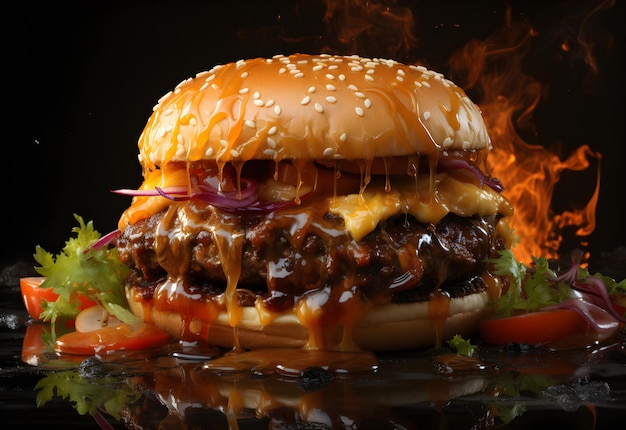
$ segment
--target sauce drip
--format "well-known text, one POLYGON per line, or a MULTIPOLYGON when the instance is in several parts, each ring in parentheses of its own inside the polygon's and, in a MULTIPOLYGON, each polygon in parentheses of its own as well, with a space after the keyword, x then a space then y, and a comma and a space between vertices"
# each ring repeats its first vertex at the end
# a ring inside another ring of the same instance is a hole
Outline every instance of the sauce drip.
POLYGON ((224 294, 224 299, 228 315, 228 322, 233 327, 234 333, 234 350, 241 350, 237 333, 237 326, 242 316, 242 308, 238 302, 237 287, 241 271, 241 258, 244 233, 239 230, 238 224, 234 217, 224 216, 221 224, 213 224, 212 233, 219 252, 219 256, 226 276, 226 290, 224 294))
POLYGON ((449 294, 438 288, 431 294, 428 304, 428 316, 434 328, 435 336, 435 347, 441 346, 442 340, 442 335, 447 317, 449 316, 450 306, 450 302, 451 300, 449 294))

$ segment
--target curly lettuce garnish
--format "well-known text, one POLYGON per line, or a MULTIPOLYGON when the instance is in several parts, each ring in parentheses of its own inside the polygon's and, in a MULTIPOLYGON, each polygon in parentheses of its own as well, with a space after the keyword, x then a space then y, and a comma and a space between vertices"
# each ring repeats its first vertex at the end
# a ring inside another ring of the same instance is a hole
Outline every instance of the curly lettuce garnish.
POLYGON ((499 252, 499 258, 487 260, 487 262, 493 264, 493 273, 499 276, 509 277, 510 283, 506 292, 496 302, 496 314, 501 317, 509 316, 518 311, 529 312, 536 311, 550 305, 554 305, 570 298, 572 291, 570 287, 564 283, 555 283, 556 274, 550 268, 547 260, 544 256, 539 258, 533 257, 534 265, 534 270, 529 270, 528 266, 516 260, 511 250, 504 250, 499 252))
POLYGON ((469 357, 472 357, 479 347, 473 344, 472 344, 470 340, 465 340, 460 334, 456 334, 447 342, 448 346, 454 350, 457 354, 462 355, 469 357))
POLYGON ((495 301, 495 314, 500 317, 507 317, 516 313, 563 308, 569 308, 577 312, 595 326, 602 327, 603 321, 611 319, 624 323, 626 318, 618 313, 610 297, 626 293, 626 280, 619 282, 598 273, 590 275, 587 269, 580 267, 582 253, 579 249, 571 253, 572 261, 571 267, 558 275, 549 266, 548 260, 544 257, 533 257, 533 266, 527 266, 515 259, 511 250, 499 251, 499 258, 487 260, 496 275, 510 278, 509 286, 502 296, 495 301))
POLYGON ((34 389, 38 391, 36 400, 39 408, 56 397, 72 402, 78 413, 82 415, 97 415, 99 410, 102 409, 116 420, 120 420, 120 411, 130 403, 138 399, 141 394, 132 391, 127 385, 121 384, 118 376, 106 376, 94 378, 85 378, 76 370, 68 370, 64 371, 47 373, 37 384, 34 389))
POLYGON ((81 216, 73 215, 80 225, 71 229, 76 236, 67 240, 61 252, 55 256, 38 245, 33 259, 41 266, 35 268, 38 273, 46 278, 39 288, 51 288, 60 296, 55 302, 44 302, 42 306, 44 310, 40 318, 51 323, 52 332, 54 337, 56 322, 75 318, 79 312, 79 303, 78 296, 82 294, 122 321, 129 323, 139 322, 137 318, 129 311, 122 281, 128 271, 127 267, 118 260, 117 248, 103 245, 100 233, 94 229, 92 220, 86 224, 81 216))

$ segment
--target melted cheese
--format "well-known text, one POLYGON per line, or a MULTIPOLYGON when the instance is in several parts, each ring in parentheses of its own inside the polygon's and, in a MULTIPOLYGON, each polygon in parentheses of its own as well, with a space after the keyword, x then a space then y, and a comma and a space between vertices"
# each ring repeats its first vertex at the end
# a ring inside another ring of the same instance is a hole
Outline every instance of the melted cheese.
POLYGON ((463 181, 447 174, 436 174, 433 188, 430 184, 430 177, 421 174, 416 181, 405 181, 394 185, 390 191, 386 191, 384 186, 370 186, 361 193, 334 197, 329 201, 329 212, 342 217, 353 238, 358 241, 372 231, 381 221, 401 213, 410 214, 422 223, 437 223, 449 213, 465 216, 478 215, 483 216, 494 215, 498 213, 508 216, 512 215, 513 209, 511 203, 502 195, 489 187, 481 187, 475 184, 463 181))

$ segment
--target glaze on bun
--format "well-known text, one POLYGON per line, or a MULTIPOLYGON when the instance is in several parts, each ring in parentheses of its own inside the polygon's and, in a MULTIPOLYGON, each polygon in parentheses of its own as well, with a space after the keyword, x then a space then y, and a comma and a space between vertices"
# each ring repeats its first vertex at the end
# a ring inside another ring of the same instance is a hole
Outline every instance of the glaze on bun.
POLYGON ((132 312, 183 340, 201 339, 211 344, 239 349, 285 347, 342 350, 396 350, 436 344, 455 334, 471 335, 489 299, 500 294, 500 280, 488 271, 486 260, 512 244, 507 220, 514 210, 502 193, 501 184, 484 170, 484 160, 492 145, 479 109, 456 84, 422 66, 404 65, 394 61, 347 56, 296 54, 240 61, 218 66, 184 81, 160 100, 139 139, 139 154, 144 180, 139 190, 120 190, 134 197, 131 205, 120 218, 119 256, 132 270, 125 283, 132 312))

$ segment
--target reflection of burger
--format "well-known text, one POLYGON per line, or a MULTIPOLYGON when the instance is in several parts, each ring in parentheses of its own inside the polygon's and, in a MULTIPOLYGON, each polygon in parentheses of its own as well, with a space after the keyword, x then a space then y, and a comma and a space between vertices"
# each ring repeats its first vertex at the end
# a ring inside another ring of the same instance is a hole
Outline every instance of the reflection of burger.
POLYGON ((511 204, 500 193, 499 183, 480 170, 491 144, 479 110, 459 88, 436 72, 391 61, 356 57, 294 55, 241 61, 220 66, 186 81, 161 99, 138 142, 145 183, 134 194, 133 202, 120 219, 119 254, 133 271, 125 281, 132 312, 183 340, 203 338, 216 345, 246 349, 277 346, 340 349, 388 350, 430 345, 456 333, 470 334, 491 294, 499 294, 499 280, 487 271, 485 260, 510 244, 506 218, 512 214, 511 204))
MULTIPOLYGON (((460 397, 481 393, 487 386, 489 379, 485 374, 451 378, 441 378, 434 375, 431 363, 427 360, 402 360, 402 366, 394 367, 383 366, 379 374, 371 373, 333 377, 319 369, 311 369, 298 378, 282 378, 269 375, 262 376, 238 372, 219 374, 205 371, 196 363, 163 358, 155 370, 129 379, 129 385, 143 394, 141 401, 129 404, 122 412, 125 421, 132 428, 165 428, 172 429, 207 428, 207 422, 213 428, 248 429, 415 428, 418 419, 422 427, 428 423, 429 428, 444 427, 454 418, 455 409, 439 410, 460 397)), ((462 426, 468 428, 494 412, 475 400, 471 406, 462 409, 462 426)))

